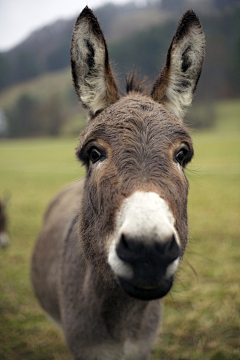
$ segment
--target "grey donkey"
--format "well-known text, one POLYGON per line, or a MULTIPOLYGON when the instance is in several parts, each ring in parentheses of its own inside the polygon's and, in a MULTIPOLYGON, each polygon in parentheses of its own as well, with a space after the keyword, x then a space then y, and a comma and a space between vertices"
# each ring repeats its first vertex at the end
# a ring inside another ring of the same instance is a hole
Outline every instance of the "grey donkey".
POLYGON ((205 40, 199 20, 193 11, 189 10, 183 15, 168 51, 165 66, 148 94, 143 94, 140 86, 133 77, 128 79, 126 95, 120 96, 111 70, 106 43, 98 22, 91 10, 86 7, 79 16, 74 27, 71 48, 71 59, 72 75, 76 93, 89 115, 88 125, 81 135, 76 155, 86 169, 85 178, 63 189, 51 203, 44 217, 44 222, 33 253, 31 275, 35 292, 43 309, 61 328, 64 333, 68 346, 75 360, 146 360, 150 358, 161 317, 161 300, 171 289, 178 266, 186 248, 188 237, 187 199, 188 193, 188 182, 183 170, 193 157, 193 146, 191 138, 183 122, 185 111, 191 103, 201 72, 204 55, 205 40))

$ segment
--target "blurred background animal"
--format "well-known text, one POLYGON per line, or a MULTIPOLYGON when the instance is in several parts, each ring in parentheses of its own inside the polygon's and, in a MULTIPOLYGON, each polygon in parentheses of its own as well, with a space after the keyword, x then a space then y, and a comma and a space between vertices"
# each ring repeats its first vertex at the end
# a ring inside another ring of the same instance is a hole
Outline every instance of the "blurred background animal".
POLYGON ((5 247, 9 245, 10 244, 10 240, 9 235, 7 229, 7 217, 6 208, 9 201, 10 197, 9 195, 5 195, 1 200, 0 198, 0 247, 5 247))

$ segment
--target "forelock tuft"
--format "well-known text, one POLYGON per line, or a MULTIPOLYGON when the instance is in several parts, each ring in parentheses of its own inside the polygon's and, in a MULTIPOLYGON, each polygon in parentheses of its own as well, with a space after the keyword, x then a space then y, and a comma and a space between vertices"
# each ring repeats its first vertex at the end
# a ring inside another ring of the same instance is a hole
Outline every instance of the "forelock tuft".
POLYGON ((146 77, 140 78, 138 74, 134 71, 126 76, 126 90, 127 94, 132 93, 130 92, 135 92, 143 94, 146 94, 150 91, 148 91, 149 86, 147 83, 147 79, 146 77))

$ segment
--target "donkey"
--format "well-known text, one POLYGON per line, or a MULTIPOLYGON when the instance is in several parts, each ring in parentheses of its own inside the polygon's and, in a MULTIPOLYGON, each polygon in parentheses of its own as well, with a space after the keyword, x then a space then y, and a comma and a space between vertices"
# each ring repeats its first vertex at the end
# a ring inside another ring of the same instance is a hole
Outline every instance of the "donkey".
POLYGON ((10 197, 8 196, 4 196, 2 200, 0 200, 0 247, 4 247, 8 246, 10 242, 9 237, 7 230, 7 222, 6 207, 10 197))
POLYGON ((186 109, 191 103, 201 71, 204 57, 205 40, 199 20, 192 10, 187 11, 180 22, 167 54, 166 64, 148 95, 139 92, 141 86, 131 77, 127 84, 128 92, 121 98, 110 67, 106 43, 97 19, 87 6, 78 17, 74 29, 71 46, 71 64, 73 81, 77 95, 89 114, 89 122, 82 134, 76 152, 77 156, 86 168, 86 177, 62 190, 51 203, 45 215, 43 227, 38 238, 32 257, 31 277, 36 294, 43 309, 63 330, 69 348, 75 360, 145 360, 150 358, 161 316, 161 300, 171 289, 177 268, 186 248, 188 237, 187 201, 188 182, 183 170, 193 155, 193 146, 191 138, 182 120, 186 109))

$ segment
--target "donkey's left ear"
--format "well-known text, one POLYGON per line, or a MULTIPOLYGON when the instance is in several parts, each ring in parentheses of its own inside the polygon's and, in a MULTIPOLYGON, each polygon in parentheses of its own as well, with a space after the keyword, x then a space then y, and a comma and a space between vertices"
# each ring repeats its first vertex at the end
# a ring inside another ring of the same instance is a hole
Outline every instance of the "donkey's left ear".
POLYGON ((191 10, 188 10, 183 16, 180 22, 175 35, 169 48, 165 65, 160 75, 157 79, 155 83, 151 94, 154 100, 165 105, 176 117, 182 120, 185 114, 187 107, 189 107, 192 101, 202 69, 202 66, 205 54, 205 40, 199 20, 195 13, 191 10))
POLYGON ((109 62, 107 46, 102 32, 98 22, 92 11, 86 6, 79 16, 76 22, 73 33, 71 47, 71 64, 73 80, 76 92, 84 107, 88 110, 90 117, 94 117, 98 112, 104 109, 113 103, 118 99, 118 91, 112 73, 109 62))

